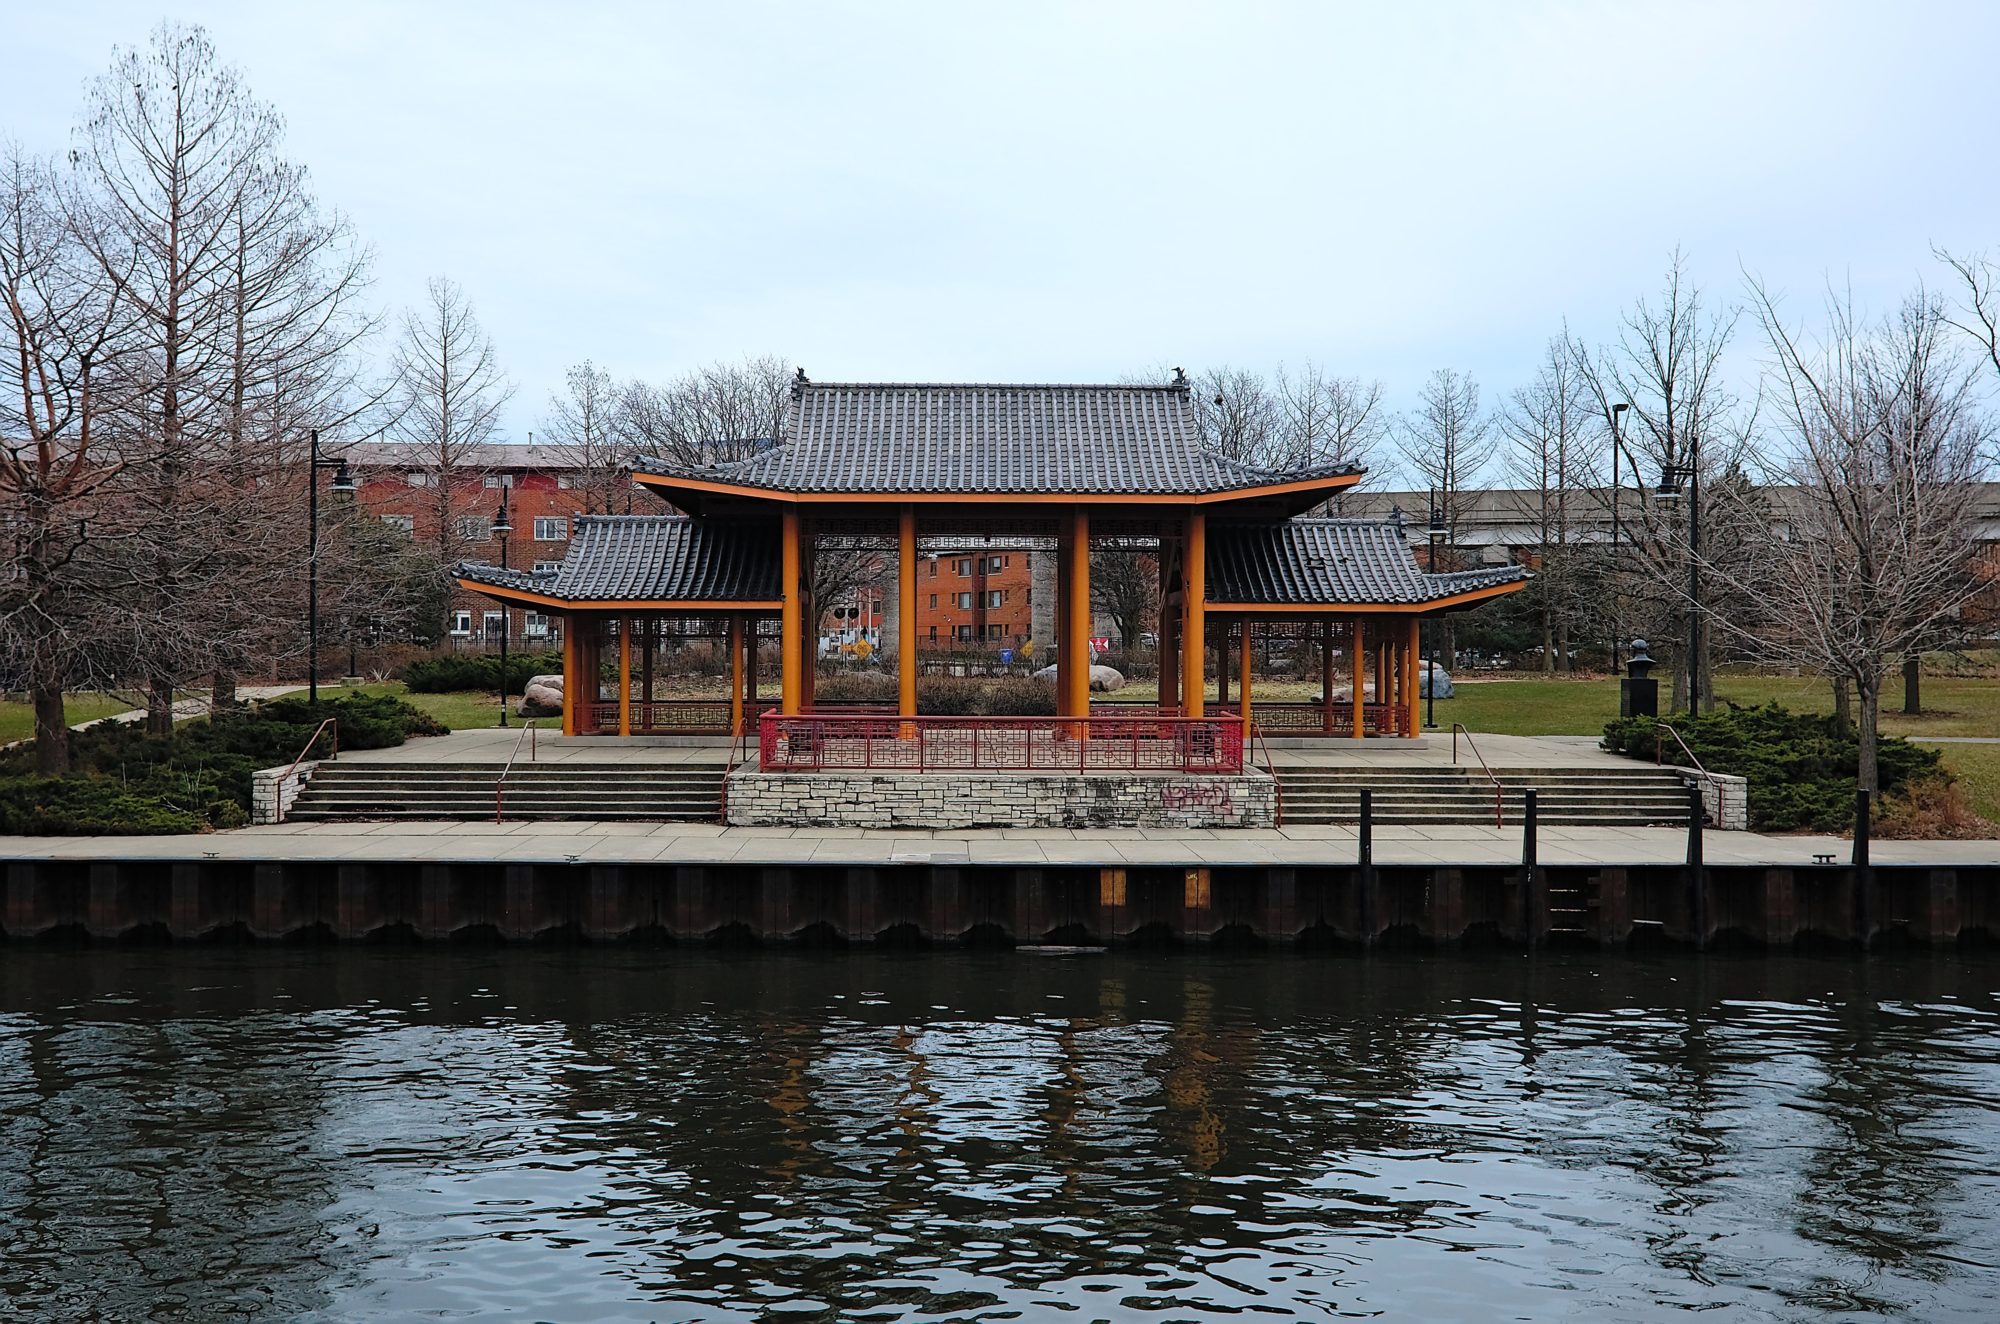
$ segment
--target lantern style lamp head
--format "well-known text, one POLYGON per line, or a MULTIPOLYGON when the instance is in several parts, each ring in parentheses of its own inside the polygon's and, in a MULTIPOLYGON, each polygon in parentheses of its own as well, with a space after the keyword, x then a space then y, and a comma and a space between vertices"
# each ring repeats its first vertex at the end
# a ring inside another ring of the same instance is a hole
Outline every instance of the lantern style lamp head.
POLYGON ((490 530, 497 535, 504 535, 512 533, 512 526, 510 521, 507 503, 503 496, 501 504, 497 511, 490 530))
POLYGON ((346 460, 342 459, 335 470, 329 489, 336 493, 351 494, 357 490, 358 483, 346 460))

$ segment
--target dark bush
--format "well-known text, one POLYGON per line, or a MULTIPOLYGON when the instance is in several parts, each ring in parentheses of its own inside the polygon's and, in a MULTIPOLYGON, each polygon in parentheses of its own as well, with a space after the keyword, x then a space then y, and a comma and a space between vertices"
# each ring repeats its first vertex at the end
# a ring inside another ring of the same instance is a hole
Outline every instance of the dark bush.
MULTIPOLYGON (((1730 706, 1726 711, 1702 716, 1678 715, 1670 722, 1708 771, 1743 776, 1749 781, 1748 804, 1751 829, 1771 831, 1809 830, 1839 832, 1851 826, 1859 758, 1858 736, 1851 730, 1843 732, 1831 716, 1794 713, 1773 703, 1759 707, 1730 706)), ((1619 719, 1605 725, 1604 748, 1651 761, 1660 750, 1665 763, 1686 766, 1687 760, 1672 736, 1659 734, 1654 718, 1619 719)), ((1940 753, 1890 736, 1878 741, 1878 771, 1883 792, 1894 794, 1915 778, 1940 774, 1940 753)))
POLYGON ((201 831, 206 820, 198 814, 172 806, 108 777, 47 778, 26 777, 0 780, 0 833, 22 835, 102 834, 107 835, 180 834, 201 831))
POLYGON ((877 671, 841 669, 843 670, 820 672, 815 681, 815 702, 830 704, 857 703, 879 703, 896 704, 899 696, 897 675, 877 671))
POLYGON ((1053 684, 1024 677, 1009 677, 992 682, 985 686, 981 702, 981 711, 992 716, 1054 716, 1057 710, 1056 688, 1053 684))
POLYGON ((917 710, 920 715, 949 716, 973 715, 981 712, 984 685, 976 679, 940 676, 920 678, 917 689, 917 710))
MULTIPOLYGON (((402 678, 411 692, 433 693, 475 690, 497 691, 501 679, 498 654, 458 654, 431 658, 411 663, 404 669, 402 678)), ((509 655, 507 669, 510 689, 517 693, 533 675, 560 674, 563 670, 561 654, 554 652, 531 652, 509 655)))
POLYGON ((366 749, 400 745, 410 735, 446 734, 446 729, 427 714, 389 696, 350 695, 312 707, 301 699, 284 699, 180 726, 169 737, 150 736, 139 725, 107 723, 71 734, 72 776, 56 780, 32 777, 32 748, 24 745, 0 757, 0 830, 26 833, 183 832, 239 826, 248 821, 252 775, 258 769, 289 764, 313 740, 306 757, 322 757, 331 746, 329 735, 314 733, 322 718, 336 718, 341 748, 366 749))

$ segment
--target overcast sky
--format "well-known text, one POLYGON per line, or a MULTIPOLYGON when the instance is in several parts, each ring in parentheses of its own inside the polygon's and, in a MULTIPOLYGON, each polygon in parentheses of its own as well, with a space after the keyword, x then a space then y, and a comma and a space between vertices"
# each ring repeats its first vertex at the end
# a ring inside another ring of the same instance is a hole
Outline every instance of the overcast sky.
POLYGON ((0 130, 42 150, 65 147, 87 81, 167 14, 200 22, 289 122, 288 149, 374 246, 383 306, 409 305, 434 273, 465 286, 519 391, 506 422, 516 440, 535 424, 568 364, 590 356, 619 376, 667 377, 703 361, 769 351, 823 380, 1103 380, 1154 364, 1269 366, 1311 358, 1341 373, 1383 378, 1399 408, 1433 367, 1469 369, 1494 396, 1519 383, 1562 319, 1593 340, 1610 332, 1623 305, 1654 289, 1676 244, 1705 288, 1734 299, 1749 268, 1809 309, 1830 277, 1878 308, 1936 270, 1929 249, 2000 247, 2000 171, 1994 170, 2000 6, 1989 4, 829 4, 275 4, 22 3, 9 7, 0 130))

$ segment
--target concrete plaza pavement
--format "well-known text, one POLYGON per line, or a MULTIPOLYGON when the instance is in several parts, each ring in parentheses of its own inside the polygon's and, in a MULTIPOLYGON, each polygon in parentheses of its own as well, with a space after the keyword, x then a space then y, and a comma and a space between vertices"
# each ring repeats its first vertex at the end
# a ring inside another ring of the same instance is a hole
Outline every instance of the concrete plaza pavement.
MULTIPOLYGON (((888 830, 742 827, 683 822, 358 822, 292 823, 189 836, 0 837, 0 864, 10 859, 339 861, 363 860, 646 863, 722 863, 769 866, 934 863, 1148 867, 1185 865, 1296 866, 1351 864, 1357 856, 1356 832, 1350 826, 1307 826, 1270 829, 1102 829, 888 830)), ((1374 859, 1381 864, 1496 865, 1521 861, 1520 827, 1398 826, 1374 830, 1374 859)), ((1548 865, 1677 863, 1685 859, 1686 833, 1682 828, 1594 828, 1542 826, 1538 831, 1538 859, 1548 865)), ((1811 865, 1820 853, 1846 864, 1852 844, 1841 838, 1705 831, 1704 858, 1713 865, 1811 865)), ((1874 864, 1952 867, 2000 864, 2000 841, 1876 841, 1871 855, 1874 864)))

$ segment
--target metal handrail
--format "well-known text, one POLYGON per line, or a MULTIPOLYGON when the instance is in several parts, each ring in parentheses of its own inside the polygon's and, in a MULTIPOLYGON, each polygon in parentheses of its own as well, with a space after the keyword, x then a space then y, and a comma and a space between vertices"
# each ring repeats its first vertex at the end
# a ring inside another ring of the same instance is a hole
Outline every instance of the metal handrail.
POLYGON ((338 751, 338 729, 337 718, 331 717, 322 720, 293 762, 279 780, 276 791, 277 800, 274 822, 280 823, 284 822, 285 805, 283 788, 304 760, 322 733, 332 728, 332 748, 328 756, 329 761, 337 759, 338 751))
MULTIPOLYGON (((1283 802, 1282 782, 1276 770, 1275 763, 1268 745, 1264 739, 1261 728, 1254 720, 1250 726, 1250 730, 1253 749, 1262 749, 1265 761, 1265 770, 1271 778, 1274 786, 1274 826, 1282 826, 1283 802)), ((1252 766, 1255 766, 1253 755, 1252 766)))
POLYGON ((723 770, 718 798, 719 820, 722 825, 727 825, 727 805, 729 778, 734 769, 743 762, 744 747, 749 738, 752 723, 747 713, 739 729, 723 770))
POLYGON ((518 758, 524 740, 529 744, 531 763, 538 760, 538 737, 536 733, 535 718, 528 718, 525 723, 509 758, 495 782, 495 824, 503 823, 503 806, 504 784, 518 758))
MULTIPOLYGON (((1694 769, 1714 788, 1716 799, 1715 822, 1719 824, 1725 819, 1726 788, 1716 775, 1707 770, 1676 729, 1668 723, 1655 721, 1654 725, 1657 732, 1662 730, 1672 735, 1694 769)), ((1656 767, 1664 765, 1659 742, 1656 737, 1655 744, 1656 767)))
POLYGON ((1504 826, 1503 801, 1503 787, 1478 750, 1471 732, 1462 723, 1454 722, 1452 726, 1452 762, 1455 767, 1458 763, 1458 737, 1463 732, 1468 746, 1493 785, 1495 796, 1495 810, 1496 828, 1504 826))

